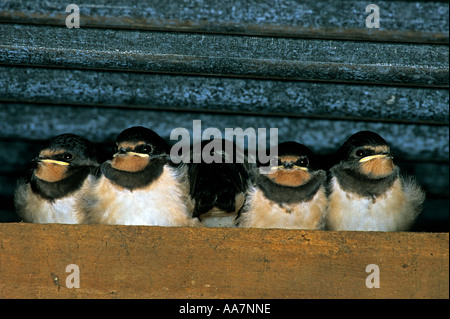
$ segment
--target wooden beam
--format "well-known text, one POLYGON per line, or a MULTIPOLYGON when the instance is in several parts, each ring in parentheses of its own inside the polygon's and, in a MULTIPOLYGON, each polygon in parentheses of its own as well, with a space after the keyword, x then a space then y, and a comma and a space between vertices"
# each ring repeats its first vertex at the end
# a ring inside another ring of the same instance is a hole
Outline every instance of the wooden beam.
MULTIPOLYGON (((367 1, 359 0, 335 1, 337 2, 309 0, 302 1, 294 0, 273 1, 269 0, 244 0, 222 1, 218 0, 198 1, 164 1, 152 0, 132 2, 125 0, 97 1, 93 0, 85 1, 77 1, 80 11, 80 28, 91 27, 167 31, 269 36, 335 39, 426 43, 448 43, 449 9, 448 3, 441 1, 423 1, 418 4, 414 1, 385 1, 379 4, 380 18, 380 25, 378 29, 367 28, 365 22, 370 13, 366 13, 367 1)), ((58 25, 63 26, 68 15, 65 10, 67 4, 42 0, 22 0, 0 2, 0 21, 12 23, 58 25)))
POLYGON ((403 85, 424 87, 449 88, 448 66, 449 50, 448 45, 434 45, 351 41, 239 36, 189 33, 159 32, 128 30, 110 30, 89 28, 69 29, 65 27, 15 24, 0 24, 0 32, 2 39, 0 46, 0 64, 90 69, 104 69, 112 71, 128 71, 173 74, 199 75, 291 80, 320 81, 346 83, 403 85))
POLYGON ((449 89, 442 89, 392 86, 304 82, 300 81, 283 81, 179 75, 168 75, 127 72, 110 72, 106 71, 0 66, 0 100, 16 102, 31 102, 43 104, 55 104, 188 111, 233 113, 234 114, 267 115, 376 121, 393 121, 407 123, 449 125, 449 89))
POLYGON ((0 224, 0 298, 449 298, 449 233, 425 233, 335 232, 268 229, 198 228, 172 228, 141 226, 63 225, 49 224, 45 225, 20 223, 16 224, 0 224), (366 272, 367 265, 376 265, 379 270, 379 288, 368 288, 365 281, 376 272, 366 272), (75 272, 67 265, 75 265, 79 270, 79 278, 75 272), (79 282, 79 288, 67 288, 75 282, 79 282))

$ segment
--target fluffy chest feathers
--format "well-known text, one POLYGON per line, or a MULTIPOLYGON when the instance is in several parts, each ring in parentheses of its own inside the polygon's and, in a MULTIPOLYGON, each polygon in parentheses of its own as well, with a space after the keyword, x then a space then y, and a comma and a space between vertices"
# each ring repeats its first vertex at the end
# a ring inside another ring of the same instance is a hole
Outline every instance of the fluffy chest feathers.
POLYGON ((187 191, 187 184, 182 183, 177 171, 173 168, 166 165, 161 175, 149 185, 145 187, 132 190, 116 185, 103 175, 97 180, 92 182, 89 193, 82 202, 83 209, 85 213, 85 222, 90 223, 133 225, 185 226, 193 226, 197 225, 198 221, 189 217, 188 210, 186 205, 187 191))
POLYGON ((323 228, 324 224, 327 201, 324 189, 321 186, 314 196, 308 201, 286 204, 279 204, 268 199, 260 189, 253 187, 249 193, 243 212, 240 217, 238 222, 240 227, 275 228, 300 229, 319 229, 323 228))
POLYGON ((372 231, 396 231, 407 230, 411 225, 420 211, 421 205, 424 199, 424 194, 416 184, 411 180, 405 180, 399 177, 387 191, 376 197, 366 197, 350 192, 345 192, 334 176, 331 181, 331 194, 329 200, 328 216, 327 227, 332 230, 349 230, 372 231))
POLYGON ((42 223, 54 223, 75 224, 80 223, 82 217, 77 205, 77 199, 82 196, 83 188, 69 195, 52 201, 45 199, 32 191, 30 184, 23 184, 17 188, 15 195, 15 203, 18 214, 22 217, 25 222, 42 223))

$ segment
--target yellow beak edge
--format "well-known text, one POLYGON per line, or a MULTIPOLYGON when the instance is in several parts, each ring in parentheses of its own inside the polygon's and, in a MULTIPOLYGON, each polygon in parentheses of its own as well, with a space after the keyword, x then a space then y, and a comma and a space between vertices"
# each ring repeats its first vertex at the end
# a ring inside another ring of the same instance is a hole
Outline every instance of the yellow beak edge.
MULTIPOLYGON (((303 167, 294 165, 293 168, 294 169, 307 171, 308 169, 307 167, 303 167)), ((284 166, 283 165, 279 166, 271 167, 271 170, 275 170, 284 168, 284 166)))
POLYGON ((58 165, 68 166, 69 164, 69 163, 61 161, 54 160, 48 159, 43 159, 39 161, 46 163, 50 163, 58 165))
POLYGON ((367 156, 359 160, 359 162, 364 162, 369 161, 376 158, 383 158, 389 156, 389 154, 376 154, 378 155, 367 156))
MULTIPOLYGON (((144 157, 149 157, 149 155, 147 154, 138 153, 129 151, 130 152, 125 153, 128 155, 143 157, 146 158, 144 157)), ((120 155, 121 154, 117 153, 112 156, 115 157, 116 157, 120 155)))

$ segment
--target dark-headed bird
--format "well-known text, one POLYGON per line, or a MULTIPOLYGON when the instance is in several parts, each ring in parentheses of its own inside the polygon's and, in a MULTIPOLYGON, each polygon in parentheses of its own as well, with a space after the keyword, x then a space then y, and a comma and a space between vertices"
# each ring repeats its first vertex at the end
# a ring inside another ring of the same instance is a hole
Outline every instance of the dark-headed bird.
POLYGON ((63 134, 50 139, 34 160, 34 167, 27 178, 19 180, 15 193, 15 205, 17 213, 25 222, 42 223, 57 223, 76 224, 81 222, 82 214, 77 205, 78 199, 83 196, 89 176, 98 165, 95 147, 90 141, 74 134, 63 134))
POLYGON ((400 175, 399 168, 394 164, 391 150, 387 142, 379 135, 370 131, 362 131, 353 135, 341 146, 336 155, 337 163, 330 169, 329 200, 329 210, 327 220, 327 228, 331 230, 385 231, 396 231, 409 230, 421 210, 425 195, 413 178, 400 175))
POLYGON ((117 136, 115 153, 112 158, 100 166, 95 177, 91 179, 90 190, 81 203, 85 216, 85 223, 132 225, 178 226, 194 226, 198 225, 198 220, 191 217, 187 207, 188 191, 188 184, 185 165, 174 165, 170 159, 170 148, 167 142, 151 129, 139 126, 134 126, 123 131, 117 136))
POLYGON ((253 184, 248 193, 246 203, 238 221, 240 227, 273 228, 300 229, 320 229, 324 227, 327 203, 326 192, 326 172, 319 167, 317 158, 309 148, 296 142, 285 142, 278 145, 278 155, 269 172, 262 172, 257 168, 252 176, 253 184))
POLYGON ((209 227, 235 227, 237 217, 244 204, 246 192, 249 186, 248 169, 248 162, 244 152, 231 141, 224 139, 213 139, 201 142, 197 147, 194 146, 191 156, 192 161, 189 165, 190 197, 193 208, 193 217, 197 217, 202 223, 202 225, 209 227), (197 155, 198 160, 194 161, 197 155))

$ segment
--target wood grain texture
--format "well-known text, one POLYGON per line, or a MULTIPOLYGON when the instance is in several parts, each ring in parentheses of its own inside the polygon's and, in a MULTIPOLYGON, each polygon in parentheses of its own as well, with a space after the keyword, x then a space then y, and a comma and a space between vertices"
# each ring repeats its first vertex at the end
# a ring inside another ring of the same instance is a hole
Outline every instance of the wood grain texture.
POLYGON ((0 224, 0 298, 449 298, 449 233, 386 233, 305 231, 269 229, 193 228, 177 228, 121 226, 34 224, 0 224), (368 264, 377 264, 380 269, 380 288, 367 289, 365 282, 368 275, 365 271, 368 264), (70 264, 77 264, 80 270, 80 288, 67 288, 65 283, 68 275, 65 268, 70 264))
POLYGON ((111 107, 206 112, 216 112, 253 115, 268 115, 355 120, 388 121, 409 123, 449 125, 449 89, 418 88, 414 87, 304 82, 300 81, 285 81, 197 76, 151 74, 143 73, 25 67, 0 66, 0 100, 4 101, 64 105, 111 107))
MULTIPOLYGON (((351 39, 377 41, 413 42, 422 43, 448 43, 449 21, 448 17, 449 5, 443 1, 401 1, 395 0, 378 2, 381 20, 379 29, 366 28, 365 21, 369 14, 364 11, 369 2, 362 0, 351 0, 331 2, 311 0, 284 0, 280 1, 264 0, 237 0, 229 1, 211 0, 205 1, 197 0, 189 1, 181 0, 167 1, 147 0, 130 2, 126 0, 78 0, 81 28, 90 27, 190 32, 270 36, 305 37, 331 39, 351 39)), ((43 0, 0 1, 0 22, 57 25, 64 25, 68 13, 65 12, 66 3, 43 0)))
POLYGON ((209 34, 120 30, 91 28, 69 29, 64 26, 56 26, 9 24, 0 24, 0 33, 5 35, 0 46, 0 64, 69 68, 193 75, 224 76, 229 77, 350 83, 402 85, 421 87, 448 88, 449 84, 448 71, 449 48, 445 45, 435 45, 334 40, 270 37, 259 37, 209 34))

